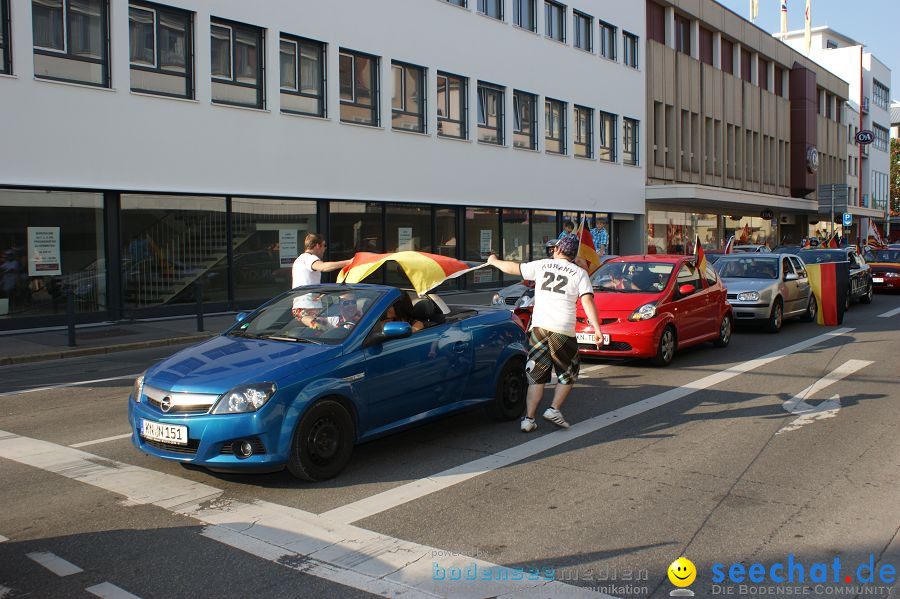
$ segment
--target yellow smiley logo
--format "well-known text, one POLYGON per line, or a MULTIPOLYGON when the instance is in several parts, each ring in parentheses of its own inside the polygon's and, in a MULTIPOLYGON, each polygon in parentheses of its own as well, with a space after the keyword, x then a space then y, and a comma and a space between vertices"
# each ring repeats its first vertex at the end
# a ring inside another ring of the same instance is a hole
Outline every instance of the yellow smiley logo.
POLYGON ((678 587, 686 587, 693 583, 696 577, 696 569, 693 563, 685 557, 680 557, 668 567, 668 576, 671 583, 678 587))

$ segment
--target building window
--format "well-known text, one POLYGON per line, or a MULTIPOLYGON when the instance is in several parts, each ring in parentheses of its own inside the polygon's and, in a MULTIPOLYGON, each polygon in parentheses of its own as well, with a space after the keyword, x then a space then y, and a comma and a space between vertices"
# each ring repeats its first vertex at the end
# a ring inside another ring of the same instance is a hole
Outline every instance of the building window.
POLYGON ((514 128, 513 143, 514 147, 536 150, 537 148, 536 129, 536 105, 537 97, 533 94, 528 93, 516 90, 513 94, 514 122, 514 128))
POLYGON ((445 0, 447 3, 464 8, 466 8, 467 4, 466 0, 445 0))
POLYGON ((536 0, 513 0, 513 19, 515 25, 536 33, 536 0))
POLYGON ((81 83, 109 88, 109 66, 108 5, 107 0, 33 0, 32 9, 34 56, 34 73, 37 78, 81 83))
POLYGON ((873 89, 874 103, 878 106, 886 110, 889 110, 890 94, 889 88, 878 81, 873 79, 873 89))
POLYGON ((478 141, 492 144, 501 145, 505 144, 503 127, 504 119, 504 88, 485 83, 479 81, 477 90, 478 100, 478 141))
POLYGON ((826 43, 826 49, 837 49, 838 47, 837 43, 832 40, 827 40, 826 43))
POLYGON ((712 31, 701 26, 699 29, 699 59, 704 63, 711 66, 713 65, 713 44, 714 36, 712 31))
POLYGON ((639 121, 628 118, 624 118, 623 151, 623 160, 624 164, 635 165, 639 165, 638 151, 639 153, 639 121))
POLYGON ((548 37, 564 43, 566 41, 565 20, 566 7, 550 0, 545 0, 545 35, 548 37))
POLYGON ((378 58, 373 56, 341 49, 339 60, 340 94, 340 117, 343 122, 362 124, 372 126, 379 126, 378 93, 378 58))
POLYGON ((721 71, 734 75, 734 46, 732 42, 722 37, 721 40, 721 71))
POLYGON ((646 4, 647 35, 649 39, 665 45, 666 41, 665 39, 666 23, 665 8, 655 2, 649 1, 646 4))
POLYGON ((573 14, 573 25, 574 43, 575 47, 589 52, 593 52, 593 44, 592 33, 593 19, 591 16, 575 11, 573 14))
POLYGON ((600 160, 611 162, 616 162, 617 158, 617 116, 606 112, 599 112, 599 149, 598 156, 600 160))
POLYGON ((574 107, 574 126, 575 126, 573 143, 575 156, 586 158, 594 158, 594 153, 593 140, 594 136, 593 129, 593 109, 576 105, 574 107))
POLYGON ((675 47, 676 51, 689 55, 691 54, 691 24, 688 19, 679 15, 675 15, 675 47))
POLYGON ((437 77, 437 99, 438 135, 448 137, 463 139, 467 138, 467 79, 459 76, 438 72, 437 77))
POLYGON ((617 43, 617 28, 600 20, 599 27, 599 47, 600 55, 607 59, 615 61, 617 57, 616 47, 617 43))
POLYGON ((768 78, 769 61, 766 60, 760 57, 758 60, 758 86, 764 90, 769 91, 768 78))
POLYGON ((627 32, 623 32, 623 36, 624 52, 623 56, 625 65, 637 69, 639 66, 639 49, 638 36, 631 34, 627 32))
POLYGON ((5 74, 11 74, 12 70, 11 67, 10 44, 10 22, 8 0, 0 0, 0 73, 5 74))
POLYGON ((749 50, 745 48, 741 48, 740 53, 740 65, 741 71, 740 76, 743 81, 751 82, 751 60, 752 56, 749 50))
POLYGON ((297 114, 303 114, 322 117, 326 116, 325 86, 325 44, 308 39, 282 34, 280 38, 280 95, 282 112, 297 114))
POLYGON ((187 98, 193 98, 193 48, 192 41, 193 21, 191 12, 159 6, 132 2, 129 6, 129 28, 131 87, 132 91, 187 98))
POLYGON ((784 97, 783 74, 784 72, 782 68, 776 65, 774 68, 774 93, 780 97, 784 97))
POLYGON ((265 46, 263 28, 217 19, 211 19, 211 55, 212 101, 221 104, 250 107, 262 109, 265 105, 264 92, 264 64, 265 46))
POLYGON ((500 20, 504 20, 503 9, 503 0, 478 0, 478 12, 487 16, 500 20))
POLYGON ((393 81, 392 112, 392 125, 394 129, 413 131, 421 133, 425 133, 425 90, 426 72, 425 68, 397 62, 392 62, 393 81))
POLYGON ((889 144, 889 130, 883 127, 873 123, 873 128, 875 135, 874 148, 880 150, 887 152, 889 144))
POLYGON ((566 154, 566 104, 560 101, 547 98, 545 101, 545 148, 548 153, 566 154))

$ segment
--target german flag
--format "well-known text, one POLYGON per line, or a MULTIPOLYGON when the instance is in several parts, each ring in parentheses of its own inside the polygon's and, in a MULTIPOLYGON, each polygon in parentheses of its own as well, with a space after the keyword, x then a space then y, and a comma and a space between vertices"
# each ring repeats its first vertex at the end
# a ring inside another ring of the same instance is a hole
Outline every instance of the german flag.
POLYGON ((838 234, 835 230, 828 239, 824 245, 829 248, 839 248, 838 238, 838 234))
POLYGON ((695 241, 695 263, 701 277, 705 276, 704 274, 707 268, 707 261, 705 257, 705 253, 702 246, 700 237, 698 234, 695 241))
POLYGON ((587 219, 584 218, 575 234, 579 241, 577 257, 584 259, 587 265, 587 270, 590 276, 600 267, 600 259, 596 251, 590 231, 587 225, 587 219))
POLYGON ((388 261, 396 262, 407 276, 417 293, 421 296, 448 279, 455 278, 464 274, 487 266, 487 264, 471 267, 464 262, 444 256, 415 251, 402 251, 394 253, 382 254, 363 252, 356 253, 351 262, 340 271, 337 277, 337 282, 358 283, 375 272, 388 261))
POLYGON ((834 326, 841 324, 843 320, 846 297, 849 290, 849 262, 835 262, 831 263, 806 264, 811 290, 818 302, 817 324, 834 326))

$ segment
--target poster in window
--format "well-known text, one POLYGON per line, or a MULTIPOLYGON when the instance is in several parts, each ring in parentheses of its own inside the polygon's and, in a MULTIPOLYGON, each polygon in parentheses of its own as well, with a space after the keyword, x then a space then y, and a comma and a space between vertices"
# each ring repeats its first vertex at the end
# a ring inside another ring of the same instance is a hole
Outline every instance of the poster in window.
POLYGON ((492 251, 492 230, 488 229, 489 230, 480 230, 480 252, 483 258, 489 256, 492 251))
POLYGON ((298 255, 298 233, 296 229, 279 229, 279 263, 281 267, 290 267, 298 255))
POLYGON ((398 251, 409 251, 413 250, 412 235, 412 227, 398 227, 398 251))
POLYGON ((28 262, 29 276, 48 276, 61 275, 60 238, 60 227, 27 227, 28 251, 28 262))

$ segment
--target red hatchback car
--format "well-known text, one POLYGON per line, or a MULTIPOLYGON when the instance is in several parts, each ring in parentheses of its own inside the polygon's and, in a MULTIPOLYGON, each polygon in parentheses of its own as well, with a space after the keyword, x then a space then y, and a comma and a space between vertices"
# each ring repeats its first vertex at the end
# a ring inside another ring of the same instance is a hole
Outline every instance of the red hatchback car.
POLYGON ((655 365, 665 366, 671 363, 676 350, 712 340, 717 347, 726 347, 731 339, 733 320, 732 307, 726 302, 726 289, 712 268, 708 266, 705 273, 699 273, 693 256, 666 255, 621 256, 606 263, 592 275, 594 295, 605 343, 599 351, 593 341, 593 329, 587 320, 580 303, 577 310, 576 332, 580 353, 585 356, 650 358, 655 365))

